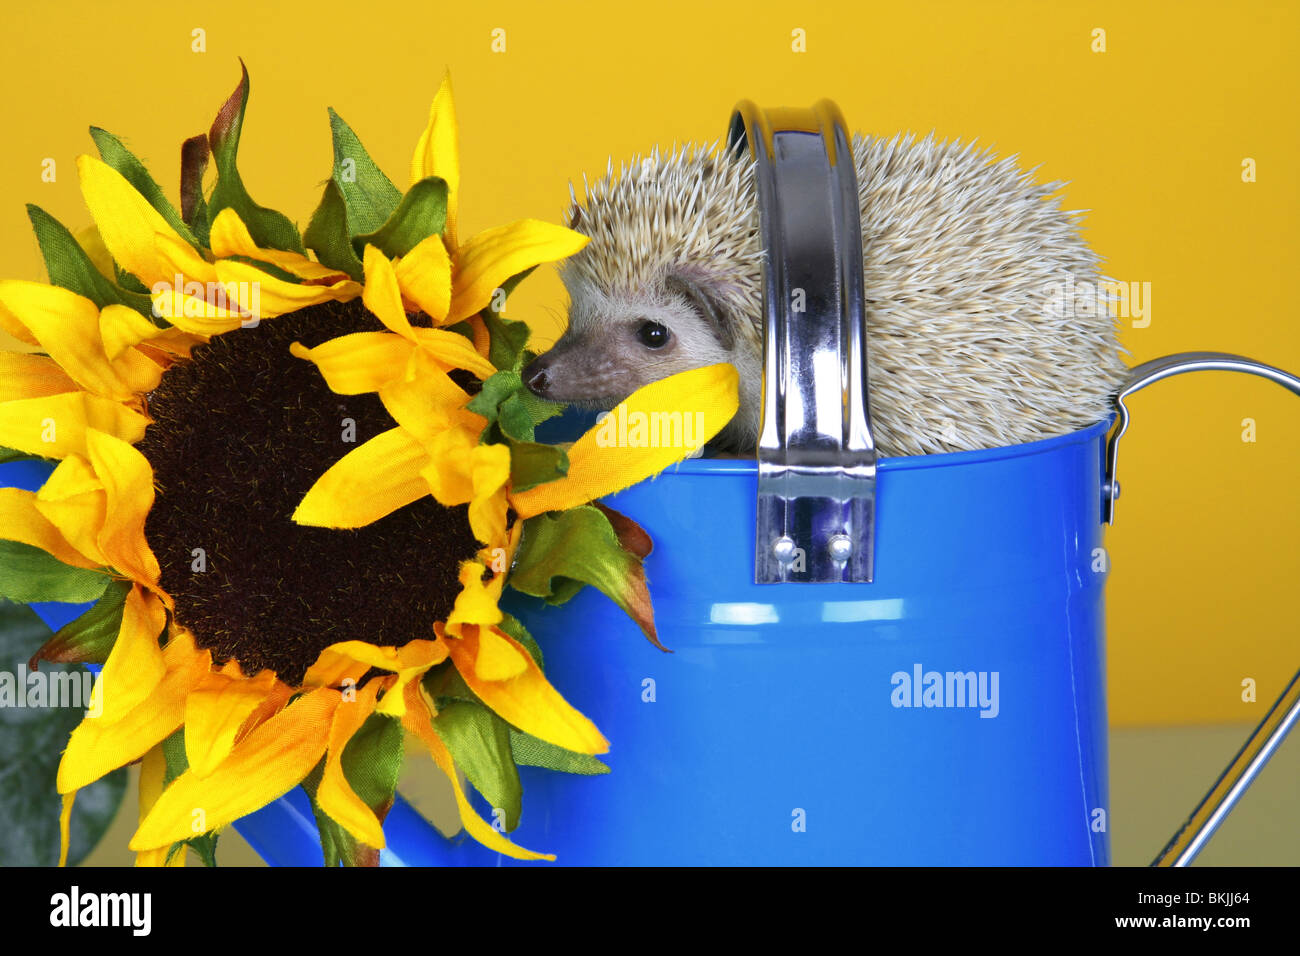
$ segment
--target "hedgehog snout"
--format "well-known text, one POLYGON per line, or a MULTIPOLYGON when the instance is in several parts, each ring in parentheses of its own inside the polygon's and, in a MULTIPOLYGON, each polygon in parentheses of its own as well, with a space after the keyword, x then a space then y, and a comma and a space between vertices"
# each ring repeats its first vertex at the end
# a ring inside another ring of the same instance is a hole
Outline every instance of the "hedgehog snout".
POLYGON ((549 363, 545 357, 540 357, 535 359, 524 368, 521 375, 524 384, 532 393, 541 398, 547 398, 550 387, 549 373, 549 363))

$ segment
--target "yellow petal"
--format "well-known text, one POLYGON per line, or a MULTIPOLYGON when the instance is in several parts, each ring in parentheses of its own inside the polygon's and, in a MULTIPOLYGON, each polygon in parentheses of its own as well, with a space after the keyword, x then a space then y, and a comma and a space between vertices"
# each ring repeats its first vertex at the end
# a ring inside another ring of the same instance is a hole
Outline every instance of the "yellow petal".
POLYGON ((447 507, 452 507, 469 502, 473 496, 471 457, 477 441, 477 435, 462 428, 446 428, 435 434, 428 444, 427 461, 420 472, 427 485, 428 490, 439 503, 447 507))
MULTIPOLYGON (((141 767, 139 783, 139 802, 137 823, 142 822, 163 791, 166 768, 166 761, 162 744, 158 744, 149 750, 141 760, 141 767)), ((186 854, 183 849, 167 860, 169 847, 162 847, 136 853, 136 867, 185 866, 186 854)))
POLYGON ((451 261, 441 237, 437 235, 431 235, 422 240, 396 263, 395 272, 403 297, 432 318, 438 325, 446 319, 450 305, 452 285, 452 272, 451 261))
POLYGON ((208 776, 228 756, 235 744, 236 736, 246 720, 271 693, 276 683, 276 674, 267 669, 251 679, 215 672, 209 675, 187 698, 185 709, 185 747, 189 767, 199 777, 208 776))
POLYGON ((0 282, 0 307, 21 322, 39 342, 40 346, 71 378, 88 391, 121 400, 130 399, 133 394, 114 369, 104 349, 99 330, 99 310, 92 301, 60 287, 40 283, 7 280, 0 282))
MULTIPOLYGON (((441 434, 449 428, 461 429, 476 437, 487 424, 486 419, 465 409, 470 396, 424 353, 416 351, 411 357, 411 367, 418 370, 409 378, 392 380, 378 391, 387 411, 398 424, 423 445, 432 448, 441 434)), ((399 336, 389 337, 405 342, 399 336)))
POLYGON ((83 197, 95 221, 104 244, 118 264, 151 288, 156 283, 171 283, 178 271, 190 278, 208 282, 212 276, 212 267, 170 227, 165 220, 122 175, 98 159, 85 155, 78 157, 77 163, 83 197), (173 243, 160 249, 159 236, 173 243))
POLYGON ((100 274, 111 281, 116 282, 117 278, 112 257, 104 243, 97 227, 93 223, 78 231, 75 236, 77 242, 100 274))
POLYGON ((62 795, 61 810, 59 819, 60 839, 60 853, 58 865, 61 869, 67 865, 68 852, 70 844, 70 821, 75 799, 76 790, 62 795))
POLYGON ((223 290, 219 296, 213 291, 196 289, 194 294, 168 287, 159 289, 152 294, 153 309, 156 314, 165 319, 184 334, 208 338, 240 328, 250 317, 234 298, 227 298, 223 290))
POLYGON ((527 670, 527 653, 516 649, 511 643, 503 639, 490 627, 485 627, 478 630, 479 647, 475 667, 476 676, 485 681, 504 681, 512 679, 527 670))
POLYGON ((441 329, 416 328, 412 332, 414 339, 428 355, 432 357, 439 365, 448 370, 462 368, 473 372, 481 379, 485 380, 497 371, 490 361, 482 356, 471 341, 461 334, 441 329))
POLYGON ((57 466, 36 494, 35 507, 79 553, 95 565, 105 566, 110 563, 100 547, 99 536, 104 524, 107 506, 103 484, 87 460, 79 455, 70 455, 57 466))
POLYGON ((324 473, 309 490, 292 517, 298 524, 335 528, 357 528, 365 526, 428 494, 428 487, 421 475, 421 469, 427 462, 428 456, 421 444, 401 428, 393 428, 376 436, 349 453, 324 473))
POLYGON ((444 232, 454 248, 458 208, 459 173, 458 132, 449 72, 444 78, 430 108, 429 121, 416 146, 411 163, 411 185, 428 176, 437 176, 446 181, 448 189, 446 226, 444 232))
POLYGON ((221 211, 213 222, 210 230, 209 245, 214 255, 218 258, 241 256, 269 263, 305 280, 320 281, 331 284, 348 278, 346 274, 323 265, 297 253, 257 246, 245 225, 233 209, 228 207, 221 211))
POLYGON ((401 298, 400 287, 391 261, 376 247, 367 244, 364 251, 365 282, 363 296, 364 305, 390 330, 413 341, 414 335, 401 298))
POLYGON ((358 332, 340 336, 309 349, 296 342, 289 349, 294 356, 311 361, 318 367, 331 390, 338 394, 351 395, 377 391, 395 379, 401 377, 407 362, 415 347, 409 340, 389 332, 358 332))
POLYGON ((78 386, 58 365, 54 360, 45 355, 6 351, 0 351, 0 402, 41 397, 77 390, 78 386))
POLYGON ((247 263, 231 260, 219 260, 215 266, 217 278, 228 290, 232 290, 241 307, 253 315, 262 318, 271 318, 328 301, 346 301, 354 298, 363 291, 359 283, 345 277, 330 284, 296 283, 281 279, 247 263))
POLYGON ((371 669, 377 668, 397 673, 412 671, 423 672, 446 659, 448 651, 442 641, 415 639, 400 647, 380 646, 358 640, 340 642, 327 647, 308 670, 303 681, 304 686, 313 687, 324 686, 339 687, 349 678, 354 682, 371 669))
POLYGON ((36 493, 14 488, 0 488, 0 539, 16 541, 41 549, 66 564, 82 568, 92 568, 100 566, 101 562, 92 559, 83 554, 70 543, 53 523, 40 512, 36 493))
POLYGON ((165 676, 166 668, 158 640, 166 623, 166 610, 156 595, 145 591, 137 583, 127 595, 117 638, 95 685, 94 693, 98 696, 99 721, 107 725, 119 721, 145 701, 165 676))
POLYGON ((99 334, 107 358, 111 361, 118 359, 124 352, 138 344, 157 338, 166 330, 161 328, 132 308, 117 304, 110 304, 100 311, 98 322, 99 334))
POLYGON ((473 625, 463 625, 460 637, 446 637, 449 654, 462 678, 487 706, 517 728, 563 748, 583 753, 594 754, 608 752, 609 744, 591 721, 575 709, 552 687, 525 648, 497 628, 479 628, 473 625), (525 669, 509 679, 493 680, 481 678, 476 666, 482 645, 480 639, 480 630, 491 630, 494 637, 510 645, 524 659, 525 669))
MULTIPOLYGON (((498 575, 486 584, 483 580, 485 566, 475 561, 466 561, 461 564, 459 575, 461 589, 456 598, 453 609, 447 619, 449 624, 498 624, 503 616, 498 604, 501 594, 501 587, 497 579, 504 580, 504 575, 498 575)), ((504 679, 504 677, 487 677, 481 668, 478 673, 486 679, 504 679)), ((496 659, 502 659, 505 652, 501 650, 496 659)), ((503 676, 515 676, 511 673, 503 676)))
POLYGON ((327 756, 321 780, 316 793, 317 802, 325 813, 361 843, 380 850, 386 845, 381 824, 374 812, 355 792, 347 781, 342 765, 342 755, 346 745, 374 711, 376 694, 382 682, 373 678, 357 693, 355 701, 342 701, 335 711, 330 729, 327 756))
POLYGON ((0 445, 43 457, 61 459, 70 454, 85 454, 87 427, 109 434, 127 442, 138 442, 143 436, 148 419, 130 408, 106 398, 78 391, 36 398, 17 400, 0 404, 0 445))
MULTIPOLYGON (((738 409, 738 375, 733 365, 722 363, 673 375, 637 390, 601 423, 586 433, 569 450, 569 469, 566 476, 511 496, 511 504, 523 518, 552 510, 564 510, 612 494, 656 474, 687 456, 694 449, 681 442, 658 447, 622 445, 618 433, 619 416, 646 416, 645 421, 666 422, 670 415, 681 423, 694 422, 693 437, 698 448, 725 427, 738 409)), ((665 423, 661 432, 672 432, 665 423)))
POLYGON ((479 233, 470 239, 459 249, 456 259, 452 302, 448 315, 448 322, 454 323, 472 316, 488 306, 495 291, 507 280, 538 264, 562 259, 580 250, 589 242, 589 238, 569 229, 539 220, 525 219, 479 233))
POLYGON ((203 828, 208 831, 225 825, 262 807, 286 793, 307 776, 326 750, 332 716, 340 701, 340 692, 324 687, 304 695, 239 742, 216 771, 203 778, 187 770, 165 790, 130 842, 130 848, 138 851, 166 845, 192 837, 196 809, 203 812, 203 828))
POLYGON ((101 550, 113 568, 148 586, 157 585, 160 574, 159 565, 145 537, 145 520, 154 500, 153 473, 147 459, 132 445, 113 436, 89 429, 86 438, 88 460, 104 485, 106 500, 105 521, 98 538, 101 550))
POLYGON ((208 673, 211 663, 210 652, 195 649, 192 637, 183 632, 172 638, 163 652, 167 675, 150 691, 147 699, 122 718, 110 724, 89 716, 73 731, 58 770, 57 787, 60 793, 68 793, 88 785, 108 773, 141 757, 152 747, 173 733, 183 723, 185 700, 188 694, 208 673))
POLYGON ((409 684, 405 691, 407 708, 403 721, 404 728, 424 743, 435 763, 451 782, 462 823, 469 835, 488 848, 516 859, 536 859, 555 860, 554 855, 527 850, 511 842, 477 815, 463 791, 452 757, 432 726, 432 718, 427 705, 421 696, 419 684, 409 684))
POLYGON ((510 477, 510 452, 506 446, 498 444, 477 445, 472 452, 471 465, 473 492, 468 515, 471 529, 479 541, 486 544, 498 542, 504 535, 508 505, 505 487, 510 477))

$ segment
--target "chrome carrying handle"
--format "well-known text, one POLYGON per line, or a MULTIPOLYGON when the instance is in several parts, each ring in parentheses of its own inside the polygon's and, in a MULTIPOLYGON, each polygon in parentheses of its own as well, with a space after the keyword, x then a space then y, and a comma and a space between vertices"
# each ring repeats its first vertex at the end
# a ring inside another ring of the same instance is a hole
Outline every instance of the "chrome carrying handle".
POLYGON ((763 245, 764 369, 762 420, 757 450, 758 478, 755 565, 755 583, 808 582, 870 582, 873 578, 876 475, 876 454, 869 411, 860 209, 851 139, 837 106, 823 99, 809 109, 762 109, 743 100, 732 115, 727 147, 740 153, 746 146, 753 159, 763 245))
MULTIPOLYGON (((1287 734, 1300 720, 1300 672, 1298 672, 1227 768, 1151 865, 1165 867, 1182 867, 1191 863, 1279 747, 1287 734)), ((1130 413, 1125 402, 1129 396, 1155 382, 1186 372, 1206 370, 1233 371, 1258 375, 1277 383, 1300 397, 1300 378, 1280 369, 1233 354, 1213 352, 1188 352, 1174 354, 1146 362, 1132 369, 1116 399, 1118 422, 1108 441, 1103 492, 1103 519, 1113 525, 1115 504, 1120 488, 1116 475, 1118 443, 1129 427, 1130 413)))

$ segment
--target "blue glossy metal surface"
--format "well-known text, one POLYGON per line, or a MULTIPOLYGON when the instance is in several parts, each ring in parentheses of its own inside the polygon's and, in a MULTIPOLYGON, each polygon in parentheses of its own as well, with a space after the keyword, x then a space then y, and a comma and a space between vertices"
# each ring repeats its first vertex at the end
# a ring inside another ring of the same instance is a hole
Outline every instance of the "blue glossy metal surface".
MULTIPOLYGON (((1104 669, 1101 488, 1106 422, 1054 440, 986 451, 880 461, 876 580, 872 584, 754 585, 754 462, 697 459, 609 500, 648 529, 657 547, 646 563, 662 639, 675 653, 663 655, 605 598, 589 588, 561 609, 515 598, 512 608, 539 639, 551 681, 611 739, 610 775, 582 778, 525 769, 524 820, 512 837, 523 846, 556 853, 561 864, 1107 864, 1109 860, 1104 669), (991 692, 986 706, 900 706, 900 675, 910 676, 920 672, 985 674, 987 692, 997 674, 996 717, 991 692)), ((289 865, 320 863, 310 811, 299 792, 236 825, 267 859, 289 865)), ((506 862, 469 840, 447 841, 401 802, 388 819, 385 864, 496 864, 506 862)))
POLYGON ((642 523, 657 545, 646 565, 662 637, 674 654, 657 652, 608 600, 589 589, 562 609, 515 606, 543 648, 551 681, 612 741, 608 777, 529 774, 517 842, 573 864, 1108 864, 1107 805, 1102 531, 1100 486, 1106 422, 1060 439, 988 451, 881 460, 879 471, 876 580, 872 584, 753 585, 755 467, 752 462, 699 460, 624 492, 608 503, 642 523), (977 672, 997 676, 997 708, 898 706, 897 674, 911 675, 977 672))

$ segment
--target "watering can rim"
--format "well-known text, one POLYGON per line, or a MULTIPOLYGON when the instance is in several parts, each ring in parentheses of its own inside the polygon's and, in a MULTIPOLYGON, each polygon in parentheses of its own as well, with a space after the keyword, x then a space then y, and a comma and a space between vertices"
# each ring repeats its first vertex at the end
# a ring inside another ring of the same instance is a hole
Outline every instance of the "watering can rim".
MULTIPOLYGON (((992 448, 882 458, 878 459, 878 467, 883 472, 928 469, 998 461, 1054 452, 1065 446, 1089 442, 1099 436, 1107 434, 1115 421, 1115 414, 1111 413, 1104 419, 1086 427, 1045 439, 992 448)), ((705 475, 756 475, 758 470, 757 460, 748 458, 717 458, 704 457, 684 460, 654 480, 661 480, 674 474, 705 475)))

